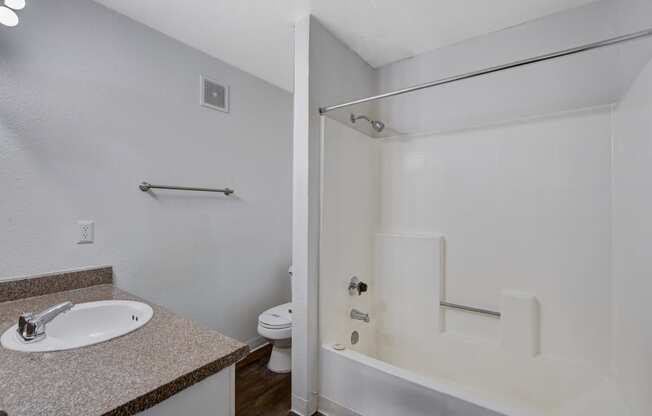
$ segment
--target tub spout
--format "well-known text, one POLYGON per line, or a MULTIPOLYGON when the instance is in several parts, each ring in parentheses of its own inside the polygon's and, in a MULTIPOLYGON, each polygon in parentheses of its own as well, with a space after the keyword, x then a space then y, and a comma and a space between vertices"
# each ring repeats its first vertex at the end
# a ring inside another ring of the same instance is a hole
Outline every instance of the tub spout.
POLYGON ((369 323, 370 321, 369 314, 367 313, 363 313, 356 309, 352 309, 350 315, 351 319, 364 321, 365 323, 369 323))

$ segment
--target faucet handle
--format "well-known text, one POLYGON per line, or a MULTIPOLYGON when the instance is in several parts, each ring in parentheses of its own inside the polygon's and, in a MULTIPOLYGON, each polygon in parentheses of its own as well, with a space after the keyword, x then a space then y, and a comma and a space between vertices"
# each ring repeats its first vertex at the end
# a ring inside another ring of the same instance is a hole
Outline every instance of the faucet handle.
POLYGON ((33 314, 31 313, 24 313, 19 316, 18 325, 18 332, 23 333, 27 325, 31 320, 33 318, 33 314))
POLYGON ((34 313, 24 313, 19 316, 17 331, 23 339, 31 339, 37 336, 37 326, 34 321, 34 313))
POLYGON ((349 294, 353 296, 357 293, 359 296, 363 293, 367 292, 368 288, 367 284, 359 280, 357 276, 353 276, 350 281, 349 286, 348 285, 349 294))

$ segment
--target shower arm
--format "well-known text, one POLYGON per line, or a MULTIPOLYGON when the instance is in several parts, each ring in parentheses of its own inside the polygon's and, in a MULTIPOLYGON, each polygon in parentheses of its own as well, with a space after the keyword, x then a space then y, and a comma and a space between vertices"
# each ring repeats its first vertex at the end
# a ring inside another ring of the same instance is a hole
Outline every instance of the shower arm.
POLYGON ((362 115, 355 116, 354 114, 350 114, 350 119, 352 123, 356 123, 357 120, 362 119, 363 119, 370 123, 373 121, 367 117, 368 116, 362 115))

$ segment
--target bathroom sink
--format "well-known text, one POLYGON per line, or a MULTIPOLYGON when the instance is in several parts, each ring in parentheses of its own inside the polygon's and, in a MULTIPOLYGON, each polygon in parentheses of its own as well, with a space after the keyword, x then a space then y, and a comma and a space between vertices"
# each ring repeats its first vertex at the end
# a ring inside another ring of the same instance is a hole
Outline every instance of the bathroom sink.
POLYGON ((148 305, 140 302, 117 300, 84 303, 75 305, 67 312, 60 315, 46 325, 46 337, 38 342, 25 343, 17 331, 17 325, 12 326, 0 336, 0 342, 3 347, 12 350, 27 352, 48 352, 74 349, 101 343, 129 333, 138 329, 145 325, 153 317, 153 309, 148 305))

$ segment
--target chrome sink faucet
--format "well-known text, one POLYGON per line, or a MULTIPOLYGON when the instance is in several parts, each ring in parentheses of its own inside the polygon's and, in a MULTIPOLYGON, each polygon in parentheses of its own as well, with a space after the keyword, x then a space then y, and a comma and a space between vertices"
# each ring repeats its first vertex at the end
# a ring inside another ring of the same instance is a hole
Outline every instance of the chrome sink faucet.
POLYGON ((50 322, 58 316, 72 309, 74 305, 71 301, 52 306, 37 314, 29 313, 22 314, 19 318, 17 331, 22 340, 27 343, 37 342, 40 341, 46 337, 46 324, 50 322))

